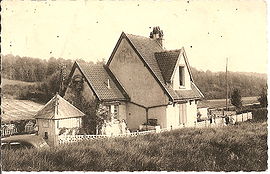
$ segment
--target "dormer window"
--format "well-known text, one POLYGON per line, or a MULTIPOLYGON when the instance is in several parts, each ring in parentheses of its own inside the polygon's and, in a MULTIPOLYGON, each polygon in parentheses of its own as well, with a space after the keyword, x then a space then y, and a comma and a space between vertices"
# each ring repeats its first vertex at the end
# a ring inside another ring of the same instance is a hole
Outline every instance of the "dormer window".
POLYGON ((185 77, 184 70, 184 66, 179 66, 179 83, 180 87, 186 86, 185 85, 185 77))

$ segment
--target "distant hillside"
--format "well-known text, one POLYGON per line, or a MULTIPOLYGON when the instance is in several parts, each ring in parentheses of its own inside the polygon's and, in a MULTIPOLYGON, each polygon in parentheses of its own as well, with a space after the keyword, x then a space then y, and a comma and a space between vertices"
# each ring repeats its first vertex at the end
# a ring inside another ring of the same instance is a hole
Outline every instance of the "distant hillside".
MULTIPOLYGON (((192 67, 192 72, 194 80, 196 84, 203 93, 205 95, 206 99, 219 99, 226 98, 226 74, 227 73, 223 72, 200 71, 192 67)), ((267 74, 254 73, 248 72, 228 72, 228 77, 229 95, 235 87, 236 88, 240 89, 241 94, 246 97, 251 96, 258 96, 261 92, 263 86, 264 88, 267 84, 267 74)))
MULTIPOLYGON (((52 57, 48 60, 44 60, 36 58, 14 56, 10 54, 8 55, 2 56, 2 78, 30 82, 41 82, 40 86, 34 87, 32 84, 30 89, 23 88, 23 94, 19 94, 21 99, 27 99, 35 93, 38 93, 49 98, 44 101, 47 101, 55 92, 59 90, 59 75, 61 67, 65 66, 63 73, 66 79, 71 69, 73 62, 72 60, 68 60, 61 58, 56 59, 52 57), (29 90, 30 95, 25 93, 29 90)), ((203 93, 207 99, 220 99, 226 97, 226 76, 225 72, 220 72, 202 71, 192 68, 192 73, 196 84, 203 93)), ((246 72, 229 72, 228 77, 230 92, 235 88, 239 88, 243 96, 258 96, 260 93, 263 86, 266 86, 267 82, 267 75, 265 74, 246 72)), ((13 85, 18 85, 23 86, 23 82, 17 83, 13 81, 13 85)), ((12 84, 9 83, 9 89, 12 89, 12 84)), ((3 85, 5 92, 5 81, 3 85)), ((11 95, 13 90, 9 90, 11 95)), ((88 62, 93 64, 95 62, 88 62)), ((97 62, 98 64, 104 62, 97 62)))

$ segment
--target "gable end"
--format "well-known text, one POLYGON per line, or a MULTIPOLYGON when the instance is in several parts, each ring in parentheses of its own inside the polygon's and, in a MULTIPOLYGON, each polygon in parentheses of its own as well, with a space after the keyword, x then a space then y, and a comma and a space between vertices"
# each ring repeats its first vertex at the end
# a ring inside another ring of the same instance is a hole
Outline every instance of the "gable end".
POLYGON ((108 68, 110 64, 120 44, 123 38, 125 38, 134 51, 138 56, 143 63, 144 65, 148 70, 154 78, 157 81, 159 85, 165 93, 169 98, 172 102, 173 100, 173 98, 160 81, 154 73, 153 71, 148 64, 143 58, 141 54, 138 51, 134 45, 124 32, 123 31, 112 53, 107 63, 108 68))

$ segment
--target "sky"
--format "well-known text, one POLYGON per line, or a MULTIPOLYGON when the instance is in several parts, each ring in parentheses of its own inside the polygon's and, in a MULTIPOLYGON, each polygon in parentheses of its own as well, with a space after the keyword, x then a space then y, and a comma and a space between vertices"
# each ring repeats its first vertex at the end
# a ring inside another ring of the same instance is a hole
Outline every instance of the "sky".
POLYGON ((126 33, 148 37, 152 26, 160 26, 164 34, 164 47, 167 49, 179 49, 184 46, 190 65, 200 70, 221 71, 225 71, 226 58, 228 58, 228 71, 252 72, 267 73, 268 52, 267 39, 267 5, 265 1, 259 0, 192 0, 186 1, 182 0, 176 1, 93 1, 79 0, 73 1, 69 0, 55 1, 46 0, 32 1, 6 0, 1 2, 2 10, 2 31, 1 35, 2 41, 2 55, 10 54, 37 58, 48 59, 51 57, 70 59, 74 60, 80 58, 87 61, 108 60, 122 31, 126 33))

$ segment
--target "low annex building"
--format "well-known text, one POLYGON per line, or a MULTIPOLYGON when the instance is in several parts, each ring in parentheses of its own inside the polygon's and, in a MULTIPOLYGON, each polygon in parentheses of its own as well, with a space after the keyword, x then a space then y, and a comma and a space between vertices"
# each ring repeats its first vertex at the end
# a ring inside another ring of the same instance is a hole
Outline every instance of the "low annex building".
POLYGON ((82 118, 85 114, 61 97, 60 95, 56 94, 45 106, 36 113, 35 117, 37 126, 38 126, 38 135, 45 139, 49 146, 57 145, 58 143, 58 137, 61 129, 64 128, 70 129, 75 128, 80 128, 82 125, 82 118))
POLYGON ((64 90, 64 98, 71 102, 71 97, 72 93, 70 87, 77 84, 81 90, 81 96, 86 100, 102 103, 110 108, 110 112, 115 114, 117 119, 126 121, 129 130, 137 130, 141 124, 146 123, 151 119, 157 121, 161 128, 176 127, 180 125, 193 125, 197 120, 197 102, 204 97, 196 85, 193 78, 187 56, 184 48, 176 50, 165 50, 162 45, 163 33, 157 26, 153 30, 150 34, 150 38, 136 35, 122 33, 106 65, 96 65, 85 63, 75 62, 69 77, 69 84, 64 90))

